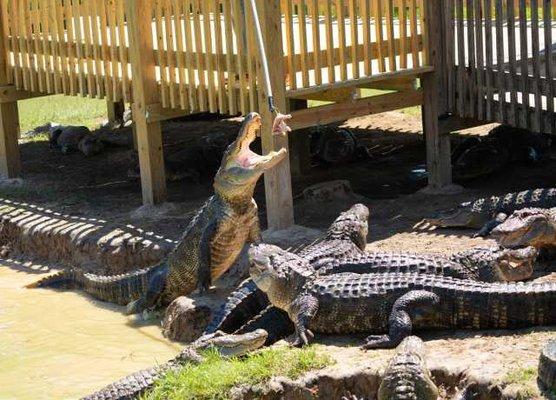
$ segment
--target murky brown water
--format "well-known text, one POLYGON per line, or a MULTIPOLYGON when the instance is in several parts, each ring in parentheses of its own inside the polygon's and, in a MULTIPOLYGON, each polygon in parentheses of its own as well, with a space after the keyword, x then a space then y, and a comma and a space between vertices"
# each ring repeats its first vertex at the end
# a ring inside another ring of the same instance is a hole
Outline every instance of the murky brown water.
POLYGON ((164 339, 158 326, 138 326, 128 317, 122 314, 122 308, 95 301, 80 293, 54 291, 39 289, 29 290, 21 287, 38 279, 41 275, 24 273, 0 265, 0 399, 73 399, 87 394, 113 381, 139 369, 151 366, 158 362, 163 362, 174 356, 182 346, 164 339))

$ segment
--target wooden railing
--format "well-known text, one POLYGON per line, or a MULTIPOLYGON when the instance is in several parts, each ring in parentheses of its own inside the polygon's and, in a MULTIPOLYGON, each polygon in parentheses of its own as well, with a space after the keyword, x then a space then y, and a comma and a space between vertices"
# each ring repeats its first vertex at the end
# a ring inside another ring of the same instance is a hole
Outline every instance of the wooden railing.
POLYGON ((448 41, 455 39, 456 46, 447 47, 451 50, 450 93, 450 108, 459 115, 486 121, 496 121, 538 132, 555 133, 554 103, 556 91, 556 49, 553 44, 556 25, 553 19, 556 14, 556 2, 549 0, 449 0, 454 22, 448 41))
POLYGON ((285 17, 285 44, 284 48, 287 59, 288 83, 289 89, 305 88, 316 85, 328 84, 406 69, 416 69, 426 64, 423 49, 423 11, 422 0, 282 0, 282 12, 285 17))

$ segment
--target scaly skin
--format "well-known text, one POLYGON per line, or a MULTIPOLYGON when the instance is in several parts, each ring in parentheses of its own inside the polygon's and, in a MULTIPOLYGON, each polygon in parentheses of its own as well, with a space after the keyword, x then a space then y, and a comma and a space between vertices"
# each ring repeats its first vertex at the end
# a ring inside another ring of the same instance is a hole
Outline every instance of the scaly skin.
MULTIPOLYGON (((297 255, 306 259, 321 276, 347 272, 356 273, 379 273, 410 272, 437 275, 488 282, 498 282, 517 281, 530 278, 533 272, 533 264, 537 256, 537 251, 531 247, 521 249, 477 248, 456 253, 448 257, 441 255, 430 255, 407 253, 395 253, 381 252, 349 254, 345 257, 335 255, 333 246, 320 247, 321 241, 315 246, 315 252, 322 256, 316 266, 310 251, 297 255), (327 251, 329 256, 323 257, 327 251)), ((243 333, 255 328, 262 328, 272 332, 269 336, 269 341, 277 335, 276 331, 287 331, 290 324, 286 323, 280 311, 268 309, 268 300, 250 279, 232 294, 207 329, 207 333, 219 330, 230 332, 243 333), (267 313, 263 320, 274 320, 278 321, 270 326, 261 325, 261 318, 250 322, 250 318, 255 318, 257 312, 267 313)))
MULTIPOLYGON (((361 204, 356 204, 347 211, 340 214, 327 231, 326 235, 313 243, 296 250, 297 254, 306 259, 316 270, 328 264, 337 257, 363 256, 364 252, 368 230, 369 209, 361 204)), ((249 278, 240 285, 238 289, 231 294, 221 308, 213 318, 204 334, 209 334, 219 330, 226 332, 233 332, 265 310, 269 304, 267 297, 249 278)), ((271 334, 269 340, 275 336, 271 334)), ((275 332, 274 327, 270 331, 275 332)))
POLYGON ((168 304, 177 297, 191 293, 197 288, 203 293, 233 264, 246 243, 260 241, 260 231, 257 206, 252 197, 257 182, 261 175, 284 159, 286 155, 286 149, 263 156, 253 153, 248 147, 255 140, 262 125, 260 116, 253 112, 246 117, 236 141, 230 145, 223 158, 221 166, 214 180, 215 193, 205 204, 189 224, 179 242, 167 258, 156 266, 114 278, 89 274, 77 275, 73 272, 66 272, 33 285, 31 287, 43 287, 51 285, 62 285, 81 288, 99 299, 109 301, 117 299, 120 304, 132 302, 128 306, 128 312, 134 313, 168 304), (137 301, 139 291, 141 295, 137 301))
POLYGON ((540 355, 538 371, 539 380, 546 390, 556 390, 556 339, 551 339, 547 344, 542 350, 540 355))
POLYGON ((510 214, 517 210, 533 207, 538 208, 547 208, 556 207, 556 188, 548 188, 546 189, 540 189, 528 190, 517 193, 509 193, 505 195, 479 199, 473 202, 462 203, 456 208, 446 212, 441 213, 436 217, 425 219, 429 224, 444 228, 451 227, 462 227, 476 229, 481 229, 477 235, 486 236, 510 214))
POLYGON ((262 330, 258 330, 244 335, 225 335, 221 333, 216 333, 212 335, 204 336, 181 351, 179 355, 167 362, 158 366, 140 371, 130 375, 107 386, 94 394, 84 397, 83 400, 125 400, 137 398, 151 388, 160 377, 169 372, 179 370, 179 368, 188 363, 199 364, 202 360, 202 356, 197 352, 206 349, 214 349, 224 356, 228 357, 235 356, 242 356, 263 346, 267 337, 267 333, 262 330))
POLYGON ((426 367, 424 344, 418 337, 413 336, 409 336, 398 346, 396 355, 390 361, 381 382, 378 393, 378 400, 437 400, 439 396, 438 389, 432 380, 430 370, 426 367))
POLYGON ((552 249, 556 248, 556 207, 549 209, 531 208, 519 210, 515 212, 503 223, 497 227, 491 232, 491 236, 497 240, 503 246, 513 248, 525 246, 532 246, 538 249, 552 249))
POLYGON ((260 289, 264 291, 273 305, 287 312, 296 329, 296 345, 307 345, 313 337, 313 332, 328 334, 348 334, 366 332, 379 335, 368 337, 364 348, 390 348, 396 346, 415 329, 511 329, 556 324, 556 318, 556 284, 515 283, 495 284, 432 275, 408 273, 360 274, 347 273, 321 276, 302 258, 274 246, 261 244, 251 247, 249 254, 251 262, 251 277, 260 289))

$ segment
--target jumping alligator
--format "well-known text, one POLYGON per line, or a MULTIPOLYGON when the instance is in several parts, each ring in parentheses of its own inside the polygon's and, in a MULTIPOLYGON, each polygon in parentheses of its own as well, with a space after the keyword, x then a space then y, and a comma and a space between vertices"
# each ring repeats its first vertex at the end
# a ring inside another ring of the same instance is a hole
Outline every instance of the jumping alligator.
POLYGON ((533 246, 539 249, 552 249, 556 248, 556 207, 550 209, 530 208, 519 210, 513 213, 505 222, 498 226, 491 232, 491 236, 497 240, 502 246, 514 248, 524 246, 533 246))
POLYGON ((556 283, 518 283, 486 283, 449 277, 411 273, 357 274, 349 273, 321 276, 303 258, 271 245, 261 244, 250 248, 251 277, 258 287, 265 292, 273 305, 287 312, 295 327, 296 335, 295 345, 306 345, 314 338, 313 332, 328 334, 348 334, 364 332, 376 333, 366 339, 365 348, 390 348, 396 346, 415 329, 511 329, 556 324, 556 283))
POLYGON ((403 340, 397 349, 397 353, 390 361, 381 382, 378 393, 378 400, 437 400, 439 396, 438 388, 432 380, 430 372, 426 365, 425 356, 424 345, 421 339, 415 336, 409 336, 403 340))
POLYGON ((68 270, 39 282, 31 287, 43 287, 55 285, 73 288, 80 288, 99 299, 120 304, 128 304, 128 313, 135 313, 167 304, 177 297, 188 294, 197 289, 203 292, 233 264, 246 242, 256 242, 260 240, 260 231, 257 205, 252 197, 257 181, 263 173, 283 160, 286 156, 286 149, 263 156, 255 154, 249 147, 258 135, 262 124, 260 115, 252 113, 245 118, 237 140, 230 145, 223 158, 221 166, 214 180, 215 193, 198 212, 189 224, 179 242, 169 256, 158 265, 128 274, 116 276, 100 276, 73 270, 68 270))
POLYGON ((545 389, 556 391, 556 339, 551 339, 547 344, 542 350, 539 362, 538 373, 540 383, 541 382, 545 389))
POLYGON ((85 397, 81 400, 127 400, 137 398, 151 388, 158 379, 168 372, 179 370, 184 365, 190 363, 197 364, 201 362, 203 358, 199 353, 200 350, 213 349, 217 351, 225 357, 238 356, 244 355, 263 346, 268 334, 263 330, 258 330, 244 335, 226 335, 220 332, 208 336, 204 336, 182 350, 178 356, 168 362, 152 368, 139 371, 117 381, 107 386, 94 394, 85 397))
MULTIPOLYGON (((321 276, 342 273, 386 273, 401 272, 449 276, 456 278, 490 282, 504 282, 524 280, 530 278, 533 272, 533 264, 537 256, 537 251, 532 247, 516 249, 488 248, 477 248, 456 253, 450 256, 406 253, 393 253, 381 252, 356 254, 343 257, 334 255, 334 246, 325 247, 325 251, 319 251, 322 243, 331 244, 325 240, 312 246, 314 252, 322 255, 317 264, 311 256, 311 247, 307 248, 304 254, 297 254, 306 260, 321 276), (328 257, 323 257, 326 252, 330 253, 328 257)), ((240 333, 247 332, 251 329, 262 328, 269 331, 269 341, 280 338, 291 331, 291 325, 287 317, 280 311, 270 305, 267 296, 249 279, 230 296, 220 311, 215 317, 207 329, 206 334, 218 330, 240 333)))
POLYGON ((508 215, 519 209, 535 207, 536 208, 547 208, 556 207, 556 188, 540 189, 528 190, 516 193, 511 193, 501 196, 493 196, 490 198, 482 198, 472 202, 466 202, 461 204, 456 208, 440 214, 432 218, 425 219, 424 221, 432 225, 444 228, 451 227, 463 227, 475 229, 479 229, 478 236, 487 236, 494 228, 505 220, 508 215))

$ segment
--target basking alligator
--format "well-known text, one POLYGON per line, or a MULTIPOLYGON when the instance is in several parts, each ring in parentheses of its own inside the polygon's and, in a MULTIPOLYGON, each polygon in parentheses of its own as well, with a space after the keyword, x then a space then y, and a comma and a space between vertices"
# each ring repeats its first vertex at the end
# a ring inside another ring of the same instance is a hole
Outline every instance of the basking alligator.
POLYGON ((263 346, 267 336, 266 332, 262 330, 258 330, 244 335, 225 335, 220 332, 212 335, 204 336, 181 351, 180 354, 173 359, 165 363, 155 367, 137 372, 109 385, 97 392, 82 399, 85 400, 125 400, 137 398, 153 386, 157 379, 169 372, 178 370, 187 363, 197 364, 202 362, 202 357, 198 352, 207 349, 213 349, 217 351, 222 355, 227 357, 244 355, 249 352, 258 349, 263 346))
MULTIPOLYGON (((315 263, 308 246, 303 254, 297 254, 306 260, 321 276, 342 273, 382 273, 405 272, 448 276, 458 278, 489 282, 503 282, 524 280, 530 278, 533 272, 533 264, 537 256, 537 251, 531 247, 516 249, 488 248, 477 248, 456 253, 450 256, 406 253, 395 253, 381 252, 356 254, 344 257, 335 255, 333 245, 326 248, 330 256, 319 258, 320 263, 315 263)), ((246 332, 250 329, 263 328, 269 330, 269 341, 279 337, 284 332, 288 332, 291 326, 281 311, 269 306, 268 298, 250 279, 231 295, 208 327, 206 333, 222 330, 226 332, 246 332), (265 325, 266 321, 273 321, 272 325, 265 325)), ((320 243, 328 243, 324 240, 312 246, 317 253, 324 255, 320 250, 320 243)))
POLYGON ((533 207, 538 208, 547 208, 556 207, 556 188, 528 190, 517 193, 511 193, 501 196, 495 196, 479 199, 473 202, 466 202, 461 204, 456 208, 446 212, 441 213, 436 217, 425 219, 429 224, 444 228, 449 227, 464 227, 468 228, 479 229, 478 235, 485 236, 493 229, 507 218, 507 216, 515 211, 520 209, 533 207))
POLYGON ((260 240, 260 231, 257 206, 252 197, 258 179, 267 170, 273 167, 286 157, 286 149, 263 156, 255 154, 249 147, 258 135, 262 124, 260 115, 252 113, 245 118, 237 140, 230 145, 223 158, 221 166, 214 180, 215 193, 198 212, 186 229, 181 239, 169 256, 158 265, 128 274, 116 276, 101 276, 69 270, 39 282, 31 287, 42 287, 55 285, 73 288, 81 288, 93 296, 102 300, 124 304, 131 302, 127 308, 130 313, 139 312, 146 309, 167 304, 177 297, 189 294, 198 288, 202 293, 233 264, 246 242, 256 242, 260 240))
POLYGON ((378 400, 437 400, 439 396, 438 388, 432 380, 430 372, 426 365, 424 346, 423 342, 417 336, 409 336, 403 340, 397 349, 397 353, 390 361, 381 382, 378 393, 378 400))
POLYGON ((491 232, 491 236, 497 240, 502 246, 509 247, 533 246, 539 249, 552 249, 556 248, 556 207, 550 209, 530 208, 519 210, 515 212, 503 223, 497 227, 491 232))
POLYGON ((556 324, 556 283, 496 284, 457 279, 449 277, 411 273, 357 274, 349 273, 321 276, 303 259, 275 246, 263 244, 251 247, 249 254, 251 262, 251 277, 258 287, 265 292, 273 305, 287 312, 295 327, 296 333, 295 345, 306 345, 313 339, 313 332, 329 334, 349 334, 363 332, 378 334, 367 338, 364 348, 388 348, 396 346, 415 329, 511 329, 556 324))

